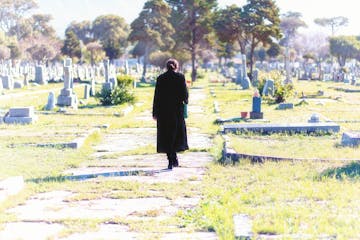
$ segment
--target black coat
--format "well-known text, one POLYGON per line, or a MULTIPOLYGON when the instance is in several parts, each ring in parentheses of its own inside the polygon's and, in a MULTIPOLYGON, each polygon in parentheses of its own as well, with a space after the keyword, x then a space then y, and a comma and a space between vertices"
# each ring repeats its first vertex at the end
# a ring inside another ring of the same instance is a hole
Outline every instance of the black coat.
POLYGON ((185 78, 183 74, 169 70, 158 77, 156 83, 153 104, 153 117, 157 119, 157 152, 162 153, 167 153, 184 151, 188 149, 186 125, 184 118, 184 103, 188 104, 188 91, 186 85, 185 78))

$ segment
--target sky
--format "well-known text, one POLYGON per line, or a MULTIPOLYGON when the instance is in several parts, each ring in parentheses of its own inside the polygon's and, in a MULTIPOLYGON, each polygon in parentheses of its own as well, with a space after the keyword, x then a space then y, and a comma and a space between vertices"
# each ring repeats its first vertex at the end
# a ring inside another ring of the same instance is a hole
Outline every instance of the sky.
MULTIPOLYGON (((139 14, 146 0, 37 0, 39 7, 38 12, 50 14, 54 17, 51 23, 60 37, 63 37, 65 29, 71 21, 93 20, 98 16, 105 14, 116 14, 122 17, 130 24, 139 14)), ((312 21, 316 18, 327 18, 341 16, 349 18, 349 24, 338 31, 337 34, 356 35, 360 35, 360 26, 357 25, 360 21, 360 13, 356 3, 359 2, 356 0, 274 0, 280 9, 281 14, 290 11, 302 13, 302 18, 309 27, 302 31, 326 31, 330 33, 329 29, 317 27, 312 21)), ((219 6, 222 8, 229 5, 234 4, 241 6, 245 4, 246 0, 218 0, 219 6)))

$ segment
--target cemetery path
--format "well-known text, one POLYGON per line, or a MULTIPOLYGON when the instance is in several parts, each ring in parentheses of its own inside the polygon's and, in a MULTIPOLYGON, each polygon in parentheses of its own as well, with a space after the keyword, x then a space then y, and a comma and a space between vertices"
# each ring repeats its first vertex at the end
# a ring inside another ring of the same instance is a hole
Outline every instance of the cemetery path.
MULTIPOLYGON (((206 172, 207 166, 213 159, 211 155, 205 151, 190 151, 179 154, 180 167, 172 170, 167 170, 167 160, 165 154, 140 154, 138 149, 153 149, 156 141, 156 127, 148 128, 129 128, 115 129, 105 133, 101 142, 95 148, 95 152, 81 167, 69 169, 64 172, 64 176, 71 176, 80 181, 71 181, 69 185, 77 186, 73 188, 65 187, 56 190, 45 192, 32 196, 23 204, 8 210, 8 213, 16 215, 17 220, 7 224, 0 233, 0 239, 139 239, 218 239, 214 232, 200 232, 191 226, 178 223, 179 216, 195 208, 202 199, 201 186, 202 179, 206 172), (96 227, 91 227, 95 223, 96 227)), ((188 132, 190 149, 208 149, 212 144, 209 136, 201 133, 199 129, 192 127, 188 125, 188 132)), ((191 89, 189 111, 194 116, 203 114, 202 106, 195 105, 206 97, 204 89, 191 89)), ((137 115, 134 120, 153 121, 149 110, 137 115)))

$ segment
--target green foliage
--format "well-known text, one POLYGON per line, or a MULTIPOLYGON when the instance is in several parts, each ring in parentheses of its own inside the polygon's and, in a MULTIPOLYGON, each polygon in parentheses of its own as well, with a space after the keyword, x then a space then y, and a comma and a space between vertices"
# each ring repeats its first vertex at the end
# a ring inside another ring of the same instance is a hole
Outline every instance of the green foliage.
POLYGON ((276 104, 277 103, 285 102, 288 97, 292 96, 294 88, 294 86, 292 83, 288 83, 284 84, 281 80, 276 80, 274 83, 275 87, 275 91, 274 96, 276 104))
POLYGON ((134 103, 135 99, 134 95, 130 90, 131 83, 134 81, 133 77, 132 77, 128 75, 119 75, 117 78, 117 86, 113 89, 102 88, 100 92, 96 93, 95 97, 99 100, 101 104, 105 106, 114 105, 119 105, 125 103, 134 103))
POLYGON ((262 94, 264 86, 266 82, 266 80, 271 79, 274 81, 274 85, 275 89, 274 94, 274 100, 276 103, 280 103, 286 101, 287 98, 293 95, 294 91, 294 85, 291 83, 284 84, 283 81, 283 77, 279 71, 272 71, 268 73, 265 73, 260 71, 259 74, 258 83, 257 87, 259 91, 260 94, 262 94))
POLYGON ((98 17, 93 21, 92 26, 92 31, 94 38, 94 40, 98 40, 102 44, 103 48, 110 60, 120 57, 124 53, 126 48, 128 44, 127 37, 128 37, 129 27, 124 18, 116 15, 108 14, 110 15, 103 15, 98 17))
POLYGON ((334 37, 330 38, 329 42, 330 44, 330 52, 333 56, 337 57, 338 63, 339 63, 341 67, 345 65, 347 59, 351 58, 355 58, 359 56, 360 52, 360 41, 354 36, 337 36, 339 37, 334 37))
POLYGON ((356 179, 360 179, 360 163, 358 162, 353 162, 349 164, 341 167, 338 167, 325 170, 320 176, 320 179, 325 179, 331 177, 329 178, 335 177, 336 179, 340 179, 342 180, 348 178, 356 179))
POLYGON ((81 57, 81 53, 80 42, 75 33, 71 31, 67 31, 66 34, 63 47, 61 48, 61 52, 65 55, 66 55, 72 58, 75 57, 79 58, 81 57))
POLYGON ((172 9, 171 16, 171 22, 175 28, 174 38, 178 41, 173 52, 180 52, 185 51, 190 53, 192 65, 191 79, 193 83, 196 79, 197 75, 196 68, 196 64, 199 50, 204 49, 213 43, 212 38, 214 15, 214 11, 217 5, 217 0, 209 0, 205 1, 201 0, 185 1, 166 0, 172 9))

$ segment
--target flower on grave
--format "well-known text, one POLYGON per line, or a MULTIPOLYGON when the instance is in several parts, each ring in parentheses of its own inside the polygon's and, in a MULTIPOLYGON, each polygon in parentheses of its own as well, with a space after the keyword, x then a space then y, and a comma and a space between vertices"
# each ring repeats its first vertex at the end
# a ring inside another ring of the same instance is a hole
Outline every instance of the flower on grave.
POLYGON ((260 97, 259 90, 256 88, 254 92, 253 97, 260 97))

